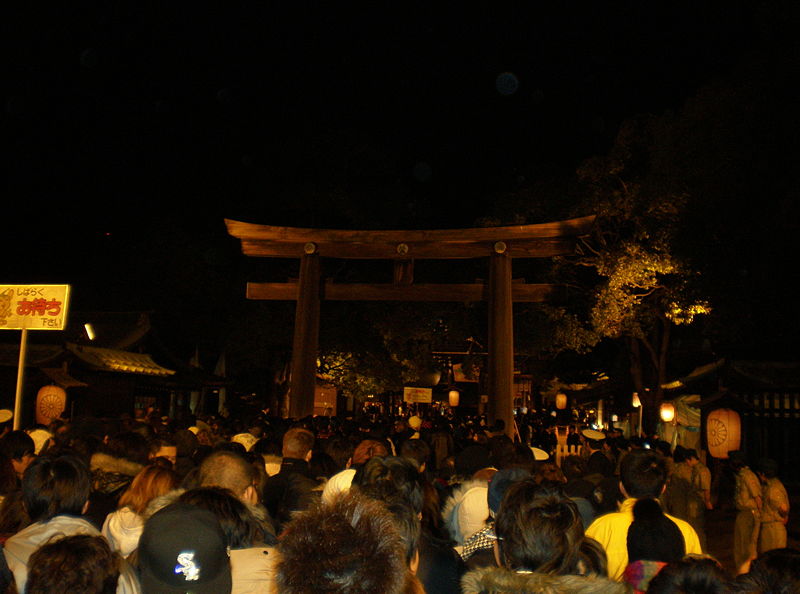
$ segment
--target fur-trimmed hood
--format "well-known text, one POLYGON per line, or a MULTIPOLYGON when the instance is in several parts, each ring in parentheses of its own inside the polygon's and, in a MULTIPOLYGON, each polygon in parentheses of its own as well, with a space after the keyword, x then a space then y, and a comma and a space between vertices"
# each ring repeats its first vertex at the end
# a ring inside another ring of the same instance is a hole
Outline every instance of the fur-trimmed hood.
POLYGON ((490 567, 470 571, 463 576, 461 583, 463 594, 491 594, 509 592, 521 594, 628 594, 632 591, 629 585, 598 576, 587 576, 567 575, 561 576, 537 573, 517 573, 500 567, 490 567))
POLYGON ((136 462, 129 460, 112 456, 101 452, 96 452, 91 457, 90 464, 90 468, 93 473, 98 472, 118 474, 133 477, 144 467, 136 462))
POLYGON ((488 499, 488 482, 481 480, 470 480, 462 483, 455 487, 452 492, 447 498, 442 508, 442 518, 450 538, 459 545, 463 545, 464 541, 478 531, 485 527, 485 522, 489 516, 488 499))

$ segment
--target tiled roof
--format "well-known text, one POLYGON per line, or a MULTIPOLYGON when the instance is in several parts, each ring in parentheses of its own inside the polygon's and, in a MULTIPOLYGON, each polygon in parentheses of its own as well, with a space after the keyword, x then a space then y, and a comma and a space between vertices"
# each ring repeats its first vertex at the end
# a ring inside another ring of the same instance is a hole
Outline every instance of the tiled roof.
POLYGON ((177 372, 161 366, 153 361, 150 355, 106 348, 84 346, 68 343, 67 349, 85 362, 97 368, 110 371, 131 373, 154 376, 171 376, 177 372))

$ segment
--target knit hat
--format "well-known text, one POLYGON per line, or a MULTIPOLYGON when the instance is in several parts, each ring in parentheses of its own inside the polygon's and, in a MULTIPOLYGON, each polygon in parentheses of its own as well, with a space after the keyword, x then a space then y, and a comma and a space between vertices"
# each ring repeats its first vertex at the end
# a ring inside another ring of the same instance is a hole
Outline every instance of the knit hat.
POLYGON ((143 593, 178 594, 213 594, 230 593, 232 586, 231 569, 225 536, 215 515, 211 512, 193 505, 177 502, 165 507, 150 517, 145 524, 138 548, 138 557, 140 569, 140 580, 143 593))

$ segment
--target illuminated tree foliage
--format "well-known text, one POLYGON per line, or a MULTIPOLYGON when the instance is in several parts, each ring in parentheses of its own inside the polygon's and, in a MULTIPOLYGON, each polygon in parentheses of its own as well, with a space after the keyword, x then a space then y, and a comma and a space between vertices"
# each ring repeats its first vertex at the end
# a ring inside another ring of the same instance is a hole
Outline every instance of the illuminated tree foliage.
POLYGON ((689 262, 678 256, 675 241, 688 198, 671 180, 663 180, 650 167, 650 152, 657 144, 653 138, 659 133, 660 119, 644 117, 627 122, 622 128, 609 155, 587 160, 578 171, 585 197, 578 207, 580 211, 597 213, 595 231, 580 244, 577 255, 557 259, 555 274, 581 289, 570 307, 548 308, 552 318, 558 321, 553 337, 555 348, 586 352, 606 338, 624 341, 629 357, 632 386, 649 400, 645 402, 647 415, 652 417, 662 396, 661 384, 665 383, 671 334, 675 325, 692 324, 696 316, 710 311, 709 303, 698 296, 695 286, 697 276, 689 262))

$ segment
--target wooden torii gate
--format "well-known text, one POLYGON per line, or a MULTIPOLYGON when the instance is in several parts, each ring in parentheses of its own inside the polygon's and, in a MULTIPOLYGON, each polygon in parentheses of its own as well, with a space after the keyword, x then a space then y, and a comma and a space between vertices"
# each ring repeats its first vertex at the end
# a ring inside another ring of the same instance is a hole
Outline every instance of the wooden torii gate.
POLYGON ((573 253, 578 236, 587 235, 596 217, 586 217, 540 224, 484 228, 441 230, 399 230, 377 231, 316 229, 267 226, 225 219, 228 233, 241 241, 242 254, 253 257, 300 258, 299 281, 283 283, 247 283, 247 298, 257 300, 293 300, 297 301, 291 367, 289 417, 299 418, 313 413, 321 299, 334 300, 460 302, 488 300, 489 313, 488 368, 491 418, 505 421, 507 434, 513 433, 513 302, 541 302, 548 299, 555 287, 551 285, 512 282, 512 258, 541 258, 573 253), (464 259, 489 258, 489 283, 461 284, 413 284, 413 264, 416 259, 464 259), (320 257, 344 259, 389 260, 394 264, 393 282, 384 284, 338 284, 320 279, 320 257))

